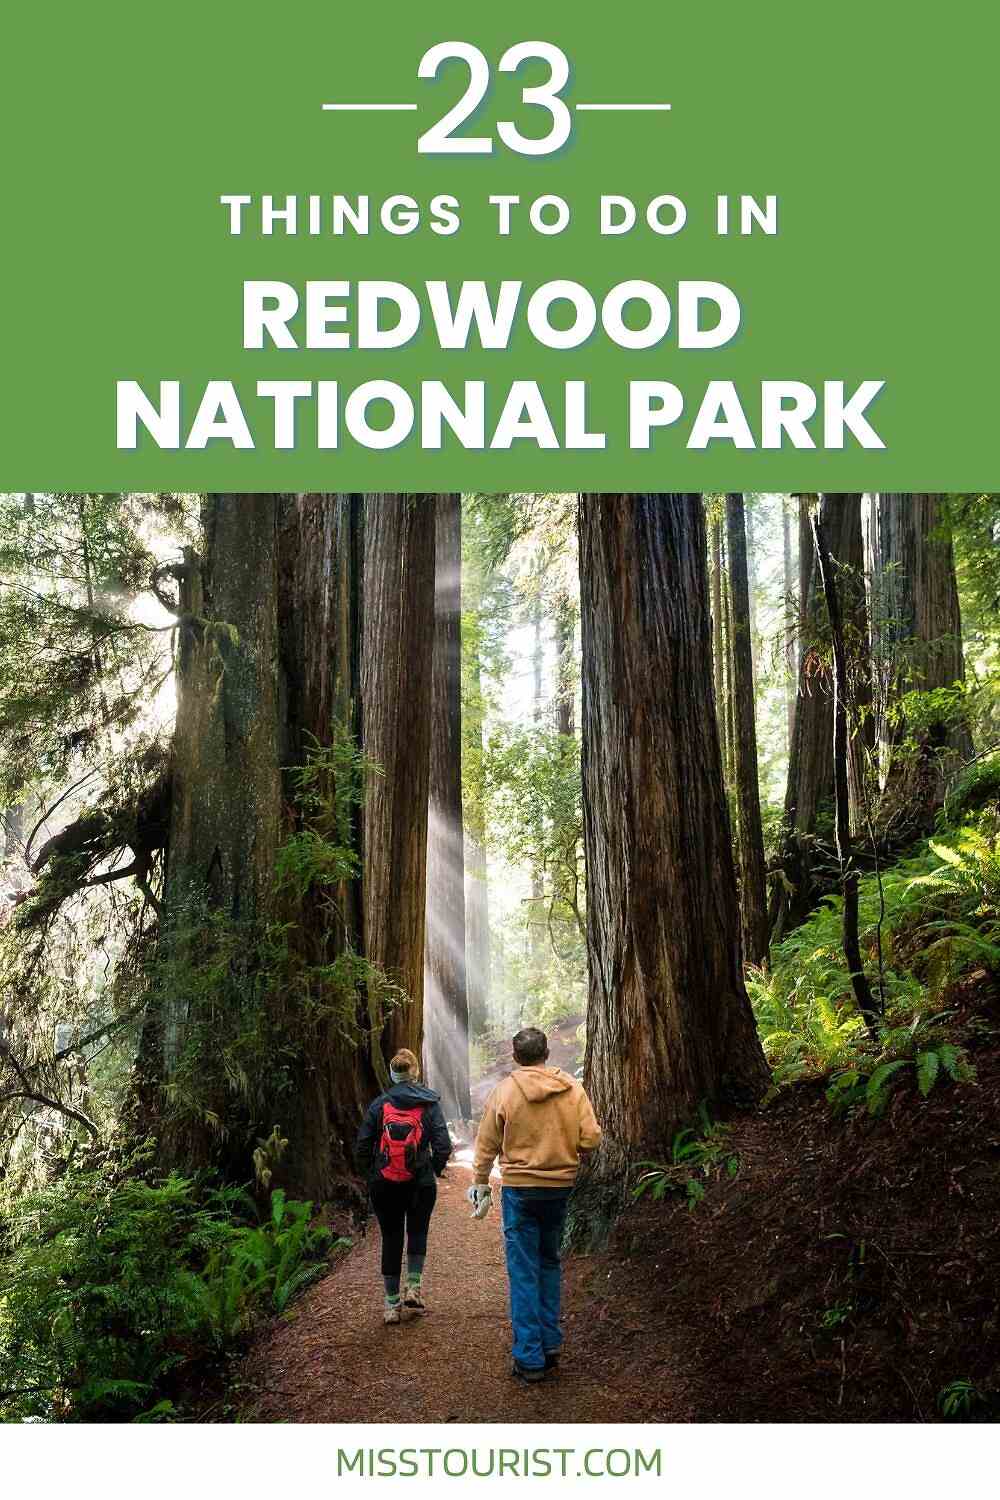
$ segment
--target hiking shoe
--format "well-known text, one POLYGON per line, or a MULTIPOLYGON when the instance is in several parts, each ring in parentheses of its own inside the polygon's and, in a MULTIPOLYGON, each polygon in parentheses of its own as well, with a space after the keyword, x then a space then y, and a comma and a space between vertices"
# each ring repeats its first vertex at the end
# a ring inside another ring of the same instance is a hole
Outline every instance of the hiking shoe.
POLYGON ((512 1365, 511 1373, 513 1377, 529 1384, 534 1384, 543 1381, 545 1377, 545 1367, 530 1368, 522 1366, 515 1360, 512 1365))
POLYGON ((398 1325, 402 1322, 400 1304, 396 1304, 385 1307, 384 1314, 384 1323, 387 1325, 398 1325))
POLYGON ((558 1370, 560 1361, 560 1355, 558 1351, 546 1353, 544 1369, 548 1372, 558 1370))
POLYGON ((419 1314, 426 1311, 426 1305, 419 1288, 411 1286, 406 1289, 403 1301, 403 1306, 408 1310, 419 1314))

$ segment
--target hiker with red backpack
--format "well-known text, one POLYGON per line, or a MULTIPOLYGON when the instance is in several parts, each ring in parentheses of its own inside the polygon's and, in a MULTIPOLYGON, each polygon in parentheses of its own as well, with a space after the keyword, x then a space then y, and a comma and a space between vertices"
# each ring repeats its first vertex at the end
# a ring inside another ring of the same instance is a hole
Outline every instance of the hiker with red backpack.
POLYGON ((437 1195, 436 1179, 442 1175, 453 1148, 437 1093, 419 1083, 419 1063, 412 1050, 400 1049, 390 1061, 391 1087, 372 1102, 365 1114, 355 1145, 356 1162, 366 1181, 382 1237, 381 1268, 385 1292, 384 1323, 400 1324, 403 1309, 419 1314, 426 1310, 421 1289, 429 1226, 437 1195), (404 1238, 407 1252, 406 1292, 401 1291, 404 1238))

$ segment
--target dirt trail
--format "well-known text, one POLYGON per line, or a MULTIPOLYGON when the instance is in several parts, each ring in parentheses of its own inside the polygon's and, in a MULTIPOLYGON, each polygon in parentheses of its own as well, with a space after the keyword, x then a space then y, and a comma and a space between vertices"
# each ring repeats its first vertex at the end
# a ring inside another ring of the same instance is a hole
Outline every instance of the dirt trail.
POLYGON ((294 1320, 277 1322, 258 1341, 247 1372, 258 1393, 251 1415, 261 1421, 322 1422, 464 1422, 511 1421, 607 1422, 636 1420, 635 1403, 628 1390, 603 1383, 602 1374, 574 1355, 574 1332, 582 1333, 589 1315, 586 1302, 576 1300, 577 1277, 569 1276, 564 1321, 566 1343, 560 1373, 537 1387, 526 1387, 511 1377, 507 1289, 498 1203, 483 1222, 472 1221, 465 1193, 472 1176, 469 1168, 453 1162, 441 1184, 431 1230, 423 1286, 430 1311, 395 1327, 383 1325, 378 1232, 374 1221, 339 1265, 296 1304, 294 1320))

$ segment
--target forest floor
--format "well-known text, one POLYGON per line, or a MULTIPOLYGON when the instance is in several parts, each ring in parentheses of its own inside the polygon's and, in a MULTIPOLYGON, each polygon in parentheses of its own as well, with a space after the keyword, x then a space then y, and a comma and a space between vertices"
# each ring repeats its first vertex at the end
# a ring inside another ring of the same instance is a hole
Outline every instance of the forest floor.
POLYGON ((996 1420, 1000 1373, 1000 991, 981 974, 956 995, 958 1034, 977 1072, 970 1085, 939 1084, 927 1100, 901 1086, 883 1119, 834 1119, 821 1082, 785 1088, 768 1110, 733 1121, 726 1148, 740 1163, 735 1178, 720 1171, 692 1211, 677 1194, 657 1204, 642 1200, 625 1211, 606 1249, 566 1260, 565 1354, 559 1376, 528 1389, 511 1378, 502 1242, 497 1209, 482 1224, 471 1221, 464 1193, 471 1174, 460 1162, 450 1165, 432 1227, 426 1278, 429 1314, 398 1328, 382 1326, 377 1233, 371 1232, 297 1303, 289 1320, 271 1323, 252 1350, 243 1375, 246 1416, 261 1421, 822 1421, 931 1421, 939 1419, 941 1392, 955 1381, 969 1381, 969 1419, 996 1420))

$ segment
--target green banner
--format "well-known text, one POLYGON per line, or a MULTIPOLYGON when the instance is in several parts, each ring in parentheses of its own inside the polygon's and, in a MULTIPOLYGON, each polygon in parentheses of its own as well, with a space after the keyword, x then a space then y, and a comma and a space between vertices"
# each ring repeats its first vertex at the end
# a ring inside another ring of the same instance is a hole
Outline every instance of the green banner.
POLYGON ((5 301, 0 481, 9 489, 346 490, 545 489, 950 490, 996 488, 997 195, 995 189, 997 6, 966 0, 939 9, 868 0, 646 5, 363 6, 174 1, 163 8, 104 0, 96 6, 21 7, 5 24, 5 301))

